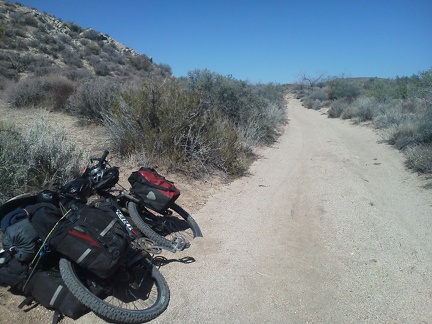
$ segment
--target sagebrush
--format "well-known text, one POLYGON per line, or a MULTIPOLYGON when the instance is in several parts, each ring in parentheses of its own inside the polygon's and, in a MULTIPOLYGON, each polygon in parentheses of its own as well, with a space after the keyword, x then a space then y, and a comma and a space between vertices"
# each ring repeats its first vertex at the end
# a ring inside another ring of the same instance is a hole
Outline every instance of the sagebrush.
POLYGON ((25 129, 21 129, 10 123, 0 123, 0 203, 4 203, 8 199, 22 193, 27 192, 34 193, 41 189, 52 187, 57 183, 62 184, 71 178, 79 176, 83 162, 87 160, 89 154, 82 149, 79 148, 67 139, 64 129, 57 127, 49 126, 46 119, 42 118, 37 120, 25 129))

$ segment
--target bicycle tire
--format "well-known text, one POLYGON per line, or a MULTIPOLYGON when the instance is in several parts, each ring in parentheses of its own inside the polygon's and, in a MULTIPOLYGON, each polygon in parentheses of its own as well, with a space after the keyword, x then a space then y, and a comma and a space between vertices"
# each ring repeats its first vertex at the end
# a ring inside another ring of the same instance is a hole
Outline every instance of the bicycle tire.
POLYGON ((173 204, 170 208, 174 212, 172 215, 158 214, 152 212, 144 206, 138 204, 132 201, 128 202, 128 211, 131 218, 135 224, 143 234, 160 246, 170 249, 174 252, 189 247, 191 240, 197 237, 202 237, 202 233, 200 228, 197 223, 190 214, 177 204, 173 204), (180 235, 185 239, 187 244, 181 248, 179 248, 177 242, 180 235))
POLYGON ((129 268, 125 268, 126 273, 119 272, 116 276, 115 280, 111 280, 112 286, 108 297, 102 299, 94 294, 77 274, 77 266, 66 259, 62 258, 59 263, 60 272, 64 282, 67 287, 78 300, 92 310, 96 315, 109 322, 128 324, 144 323, 153 320, 166 310, 169 304, 170 294, 166 281, 158 269, 147 259, 141 259, 139 264, 129 268), (139 277, 142 272, 145 276, 139 277), (151 294, 157 293, 155 297, 151 294), (142 299, 144 295, 147 299, 142 299))

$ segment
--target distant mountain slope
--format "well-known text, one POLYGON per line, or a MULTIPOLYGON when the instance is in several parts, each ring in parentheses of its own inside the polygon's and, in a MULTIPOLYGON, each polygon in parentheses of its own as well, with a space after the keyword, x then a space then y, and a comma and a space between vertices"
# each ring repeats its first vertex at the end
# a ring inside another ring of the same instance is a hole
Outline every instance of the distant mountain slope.
POLYGON ((0 75, 8 79, 17 79, 31 74, 43 75, 57 69, 72 69, 76 72, 89 73, 100 76, 108 76, 127 77, 136 76, 141 78, 150 75, 163 77, 172 75, 170 66, 165 64, 155 64, 150 56, 139 53, 115 40, 108 35, 96 31, 90 28, 84 29, 73 22, 64 22, 53 16, 19 4, 9 2, 4 0, 0 0, 0 75))

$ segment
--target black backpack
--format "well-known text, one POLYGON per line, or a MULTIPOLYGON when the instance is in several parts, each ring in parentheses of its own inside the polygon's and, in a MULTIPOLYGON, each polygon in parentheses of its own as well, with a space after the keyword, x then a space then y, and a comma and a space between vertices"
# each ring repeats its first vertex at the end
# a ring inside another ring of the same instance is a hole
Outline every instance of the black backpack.
POLYGON ((49 247, 67 257, 72 261, 76 263, 82 268, 90 271, 101 278, 107 278, 114 274, 125 257, 129 242, 127 233, 122 227, 114 211, 106 209, 102 209, 92 206, 85 205, 77 210, 69 210, 66 216, 62 215, 59 209, 53 205, 48 203, 41 203, 35 205, 32 211, 31 221, 43 240, 45 240, 49 247))

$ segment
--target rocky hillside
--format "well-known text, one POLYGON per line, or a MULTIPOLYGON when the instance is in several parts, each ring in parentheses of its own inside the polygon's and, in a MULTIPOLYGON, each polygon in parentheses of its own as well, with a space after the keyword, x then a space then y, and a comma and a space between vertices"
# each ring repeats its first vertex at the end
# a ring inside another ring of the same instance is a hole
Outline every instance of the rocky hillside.
POLYGON ((28 75, 42 75, 61 70, 68 70, 80 75, 91 74, 100 76, 131 77, 135 76, 141 78, 148 76, 171 76, 171 68, 165 64, 155 64, 151 57, 137 52, 116 41, 108 35, 91 29, 85 29, 73 22, 64 22, 53 16, 16 3, 0 0, 0 78, 17 80, 28 75))

